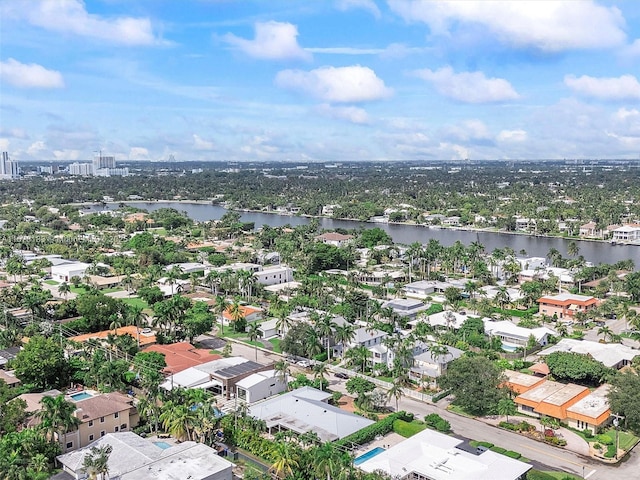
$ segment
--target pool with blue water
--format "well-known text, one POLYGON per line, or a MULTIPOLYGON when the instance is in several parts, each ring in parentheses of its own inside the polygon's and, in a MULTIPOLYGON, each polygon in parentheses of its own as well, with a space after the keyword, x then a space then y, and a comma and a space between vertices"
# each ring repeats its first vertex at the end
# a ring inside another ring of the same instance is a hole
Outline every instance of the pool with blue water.
POLYGON ((78 401, 90 398, 94 395, 91 394, 86 392, 78 392, 80 393, 71 394, 70 397, 73 401, 78 401))
POLYGON ((370 450, 354 459, 354 465, 359 465, 385 451, 385 449, 380 447, 377 447, 371 450, 370 450))
POLYGON ((171 447, 171 444, 168 443, 163 441, 154 441, 153 444, 164 450, 165 449, 167 449, 171 447))

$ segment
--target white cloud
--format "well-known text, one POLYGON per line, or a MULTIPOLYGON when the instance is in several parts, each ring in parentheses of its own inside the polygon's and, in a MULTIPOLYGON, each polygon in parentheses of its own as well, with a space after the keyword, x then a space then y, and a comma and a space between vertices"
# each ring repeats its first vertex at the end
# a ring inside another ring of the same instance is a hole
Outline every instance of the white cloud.
POLYGON ((0 150, 3 151, 8 151, 9 149, 10 142, 9 139, 5 138, 0 138, 0 150))
POLYGON ((130 151, 128 156, 129 160, 149 160, 149 152, 147 148, 141 147, 131 147, 130 151))
POLYGON ((332 118, 341 119, 357 124, 365 124, 369 123, 369 118, 367 112, 361 108, 352 106, 344 107, 337 107, 326 104, 322 104, 317 107, 317 111, 322 115, 332 118))
POLYGON ((630 57, 640 57, 640 39, 636 39, 634 42, 624 49, 623 50, 623 54, 630 57))
POLYGON ((0 80, 7 83, 20 88, 43 88, 47 89, 64 87, 64 82, 61 73, 53 70, 49 70, 42 66, 37 64, 23 64, 10 57, 6 62, 0 62, 0 80))
POLYGON ((556 52, 571 49, 599 49, 622 45, 626 38, 624 31, 624 20, 618 8, 601 6, 591 0, 573 1, 506 0, 490 1, 440 1, 436 2, 419 0, 388 0, 390 9, 409 22, 422 22, 427 24, 433 33, 447 35, 456 24, 473 24, 483 26, 505 43, 518 47, 533 47, 543 51, 556 52))
POLYGON ((637 78, 631 75, 623 75, 619 77, 593 77, 585 75, 577 78, 573 75, 566 75, 564 79, 564 83, 575 92, 584 96, 610 100, 640 99, 640 83, 637 78))
POLYGON ((501 142, 522 142, 527 140, 527 131, 520 129, 514 130, 503 130, 497 135, 497 140, 501 142))
POLYGON ((285 70, 278 73, 275 80, 276 85, 282 88, 305 92, 321 100, 328 102, 346 103, 378 100, 393 95, 393 90, 385 86, 384 81, 378 77, 372 69, 358 65, 344 67, 322 67, 311 71, 291 70, 285 70))
POLYGON ((47 148, 44 142, 42 141, 36 141, 30 145, 27 149, 27 151, 28 155, 32 156, 36 156, 41 152, 45 151, 47 148))
POLYGON ((507 80, 496 78, 486 78, 483 72, 467 72, 455 73, 451 67, 447 66, 435 71, 428 69, 417 70, 413 72, 414 75, 432 83, 438 92, 443 95, 465 103, 486 103, 507 101, 519 98, 518 94, 507 80))
POLYGON ((6 18, 23 19, 32 25, 64 34, 71 34, 100 40, 109 43, 129 45, 151 45, 161 43, 154 35, 149 18, 120 17, 106 18, 88 12, 84 3, 80 0, 23 0, 18 2, 5 2, 0 8, 0 14, 6 18))
POLYGON ((210 151, 215 150, 215 146, 213 142, 204 140, 199 136, 195 134, 193 136, 193 147, 195 150, 202 151, 210 151))
POLYGON ((28 137, 28 135, 25 130, 24 130, 20 128, 6 128, 0 127, 0 136, 4 136, 12 138, 23 139, 29 138, 28 137))
POLYGON ((292 59, 311 60, 311 54, 300 47, 297 42, 298 30, 294 24, 271 21, 269 22, 259 22, 255 24, 255 38, 252 40, 243 39, 232 34, 226 34, 223 38, 226 42, 238 48, 246 54, 254 58, 274 60, 288 60, 292 59))
POLYGON ((445 138, 459 142, 486 142, 491 140, 491 134, 485 124, 479 120, 466 120, 460 124, 448 126, 442 129, 442 133, 445 138))
POLYGON ((381 17, 381 12, 374 0, 337 0, 336 5, 337 8, 342 11, 346 11, 352 9, 362 9, 366 10, 371 13, 374 17, 379 18, 381 17))

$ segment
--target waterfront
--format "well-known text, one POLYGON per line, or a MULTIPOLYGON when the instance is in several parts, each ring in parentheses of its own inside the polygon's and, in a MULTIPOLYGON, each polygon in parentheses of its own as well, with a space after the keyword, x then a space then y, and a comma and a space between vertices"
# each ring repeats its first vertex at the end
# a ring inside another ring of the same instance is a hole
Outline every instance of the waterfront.
MULTIPOLYGON (((449 246, 459 240, 466 245, 478 240, 488 253, 497 248, 511 247, 517 254, 524 250, 528 256, 536 256, 545 257, 551 248, 557 249, 563 256, 567 256, 567 249, 571 239, 555 237, 545 237, 495 232, 463 230, 444 228, 432 228, 416 225, 376 223, 346 220, 339 220, 322 217, 317 219, 322 229, 353 229, 378 227, 386 231, 396 243, 409 244, 415 242, 426 243, 431 239, 438 240, 442 245, 449 246)), ((612 245, 606 242, 575 240, 580 248, 580 254, 589 262, 610 264, 623 260, 632 259, 636 266, 640 265, 640 246, 628 245, 612 245)), ((136 208, 152 211, 162 208, 172 208, 184 212, 191 218, 198 221, 218 220, 228 211, 220 206, 203 203, 197 203, 162 201, 164 202, 125 202, 125 204, 136 208)), ((313 218, 256 212, 240 212, 242 222, 253 222, 256 228, 266 225, 273 227, 307 225, 313 218)), ((112 203, 103 207, 93 206, 93 210, 118 208, 119 203, 112 203)))

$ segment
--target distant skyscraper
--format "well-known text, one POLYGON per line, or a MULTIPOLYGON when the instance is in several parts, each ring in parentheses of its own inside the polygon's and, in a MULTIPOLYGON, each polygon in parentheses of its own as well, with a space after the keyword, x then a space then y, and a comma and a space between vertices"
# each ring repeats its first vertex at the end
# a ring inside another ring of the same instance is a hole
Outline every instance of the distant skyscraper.
POLYGON ((94 156, 93 163, 93 174, 98 176, 98 170, 105 169, 112 169, 116 167, 115 156, 108 156, 104 155, 100 152, 98 155, 94 156))
POLYGON ((19 178, 19 167, 17 161, 12 161, 9 156, 7 152, 2 152, 2 157, 0 160, 0 179, 15 179, 19 178))

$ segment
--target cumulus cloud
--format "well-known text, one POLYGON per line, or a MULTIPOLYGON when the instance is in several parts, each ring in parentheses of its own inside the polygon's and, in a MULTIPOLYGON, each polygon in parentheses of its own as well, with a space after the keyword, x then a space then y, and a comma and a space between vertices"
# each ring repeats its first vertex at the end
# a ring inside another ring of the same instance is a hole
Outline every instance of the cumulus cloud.
POLYGON ((312 58, 311 54, 300 47, 297 42, 298 31, 296 26, 290 23, 286 23, 273 21, 267 22, 257 22, 255 25, 255 38, 252 40, 248 40, 229 33, 222 38, 229 44, 236 47, 246 54, 255 58, 273 60, 289 60, 294 59, 309 60, 312 58))
POLYGON ((369 123, 369 118, 367 112, 361 108, 352 106, 342 107, 338 107, 327 104, 322 104, 317 107, 317 111, 322 115, 332 118, 344 120, 356 124, 365 124, 369 123))
POLYGON ((347 103, 371 101, 389 97, 393 94, 393 90, 385 86, 384 81, 378 77, 372 69, 358 65, 343 67, 322 67, 311 71, 291 70, 285 70, 278 73, 275 80, 276 85, 282 88, 303 92, 323 101, 333 103, 347 103))
POLYGON ((0 62, 0 80, 16 87, 23 88, 42 88, 47 89, 64 87, 64 82, 61 73, 53 70, 49 70, 42 66, 34 63, 30 64, 24 64, 10 57, 6 62, 0 62))
POLYGON ((487 143, 491 141, 491 134, 488 128, 482 121, 473 119, 475 120, 467 120, 457 125, 453 125, 443 128, 441 132, 446 139, 458 142, 487 143))
POLYGON ((418 70, 413 72, 415 76, 430 82, 440 94, 465 103, 481 103, 502 102, 519 98, 518 94, 507 80, 496 78, 487 78, 483 72, 465 72, 455 73, 451 67, 447 66, 434 71, 427 69, 418 70))
POLYGON ((64 34, 71 34, 96 39, 110 43, 128 45, 149 45, 161 43, 154 35, 150 19, 121 16, 112 18, 104 18, 99 15, 89 13, 81 0, 66 0, 62 1, 40 0, 23 0, 18 2, 4 2, 0 8, 0 14, 6 18, 24 20, 37 27, 64 34))
POLYGON ((210 151, 215 150, 215 146, 213 142, 204 140, 199 136, 195 134, 193 136, 193 147, 195 150, 202 151, 210 151))
POLYGON ((503 130, 498 134, 497 139, 500 142, 524 142, 527 138, 527 131, 520 129, 514 130, 503 130))
POLYGON ((149 160, 149 152, 147 148, 141 147, 131 147, 130 151, 128 156, 129 160, 149 160))
POLYGON ((374 17, 379 18, 381 17, 381 12, 374 0, 337 0, 336 5, 337 8, 342 11, 345 11, 353 9, 362 9, 367 11, 371 13, 374 17))
POLYGON ((500 40, 515 47, 530 47, 549 52, 556 52, 574 49, 598 49, 622 45, 626 38, 624 31, 624 20, 618 8, 601 6, 591 0, 575 1, 504 0, 492 1, 442 1, 434 2, 419 0, 389 0, 390 9, 409 22, 421 22, 428 25, 432 33, 446 35, 458 24, 480 25, 491 32, 500 40))
POLYGON ((6 138, 0 138, 0 150, 5 151, 9 150, 10 141, 6 138))
POLYGON ((36 141, 31 144, 27 149, 27 151, 28 155, 32 156, 36 156, 47 149, 45 142, 40 140, 41 141, 36 141))
POLYGON ((585 75, 577 78, 573 75, 566 75, 564 79, 564 83, 575 92, 584 96, 608 100, 617 100, 640 99, 640 83, 634 75, 623 75, 619 77, 593 77, 585 75))
POLYGON ((28 135, 24 129, 18 128, 6 128, 0 127, 0 137, 6 137, 20 139, 27 139, 28 135))

